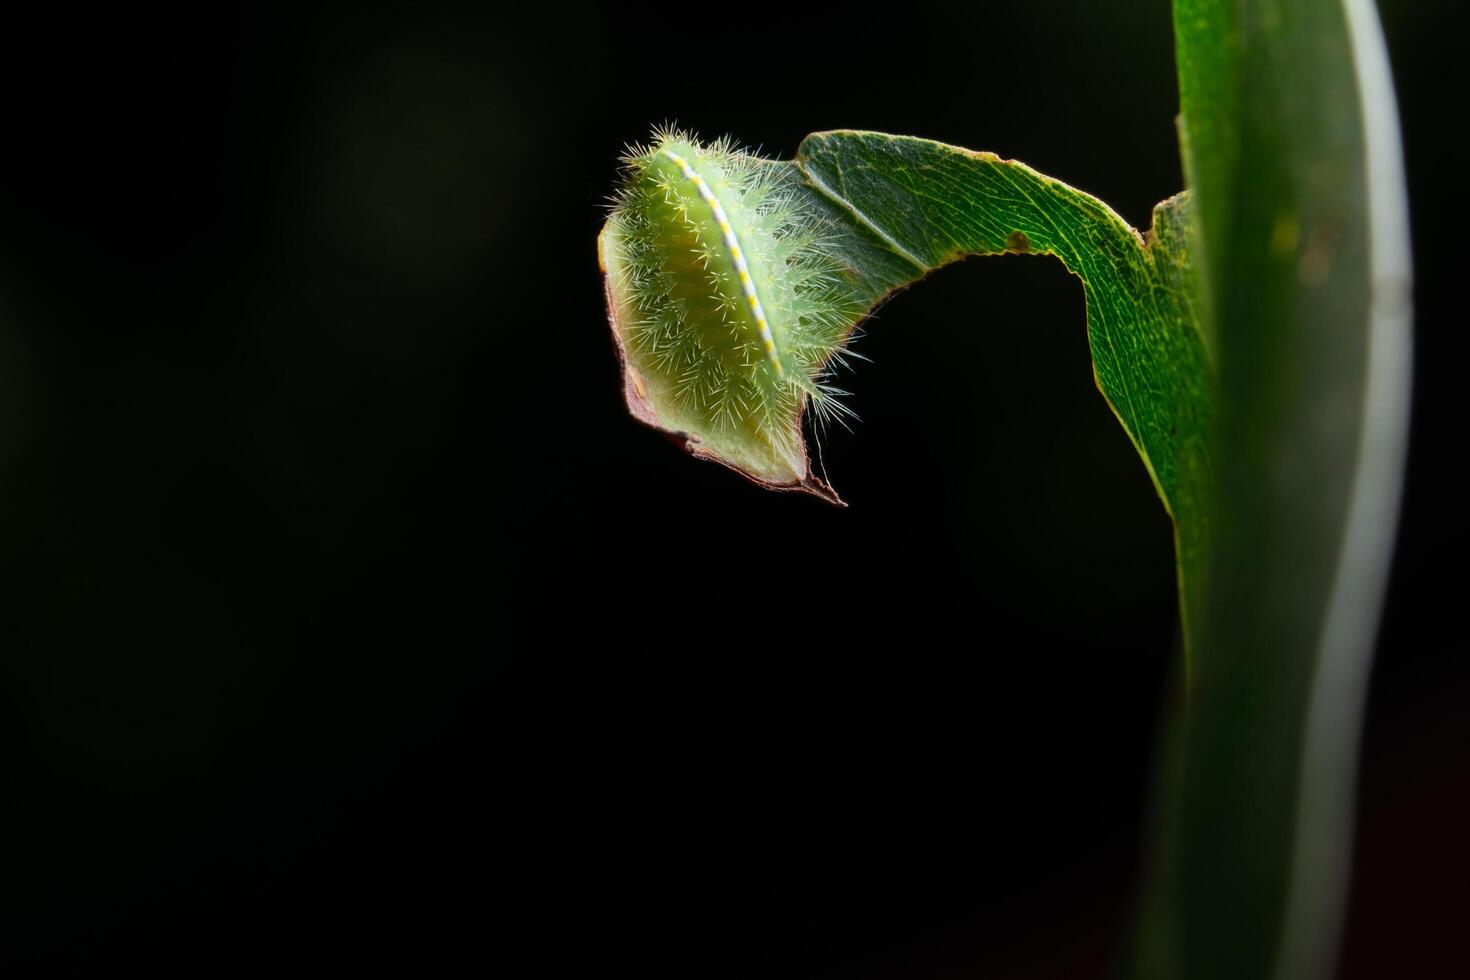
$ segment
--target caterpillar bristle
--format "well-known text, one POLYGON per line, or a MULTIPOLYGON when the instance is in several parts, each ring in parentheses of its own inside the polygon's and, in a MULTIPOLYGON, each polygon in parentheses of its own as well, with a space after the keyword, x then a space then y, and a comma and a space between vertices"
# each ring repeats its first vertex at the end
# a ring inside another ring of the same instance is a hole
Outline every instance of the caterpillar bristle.
POLYGON ((723 136, 704 145, 672 122, 655 129, 647 145, 629 144, 620 158, 625 173, 604 233, 614 325, 640 394, 664 427, 691 434, 705 451, 773 484, 809 481, 800 425, 808 406, 815 426, 848 425, 857 415, 841 400, 847 393, 831 384, 831 375, 854 355, 846 346, 862 313, 840 265, 832 258, 833 234, 790 168, 764 159, 723 136))

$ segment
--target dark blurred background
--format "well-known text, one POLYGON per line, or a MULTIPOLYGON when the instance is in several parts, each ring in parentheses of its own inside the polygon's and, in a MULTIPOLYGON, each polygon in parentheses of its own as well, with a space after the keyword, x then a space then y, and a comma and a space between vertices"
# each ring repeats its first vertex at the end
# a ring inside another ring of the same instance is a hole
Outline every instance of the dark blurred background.
MULTIPOLYGON (((1092 383, 1079 283, 1051 260, 1018 256, 962 263, 885 305, 856 348, 872 360, 846 378, 862 423, 824 437, 825 467, 851 509, 761 491, 678 450, 624 412, 593 246, 622 147, 665 119, 790 157, 805 132, 846 126, 915 134, 1017 157, 1105 199, 1136 226, 1181 185, 1169 3, 913 7, 888 20, 835 8, 565 7, 506 12, 487 4, 254 5, 98 14, 13 4, 0 20, 5 140, 0 155, 0 545, 3 556, 6 957, 54 967, 471 967, 520 975, 576 975, 624 965, 650 977, 1108 977, 1121 969, 1140 887, 1158 729, 1178 652, 1169 525, 1141 465, 1092 383)), ((1418 382, 1406 518, 1369 706, 1344 978, 1409 975, 1460 949, 1467 865, 1462 575, 1432 569, 1464 560, 1465 510, 1443 460, 1464 438, 1446 387, 1462 361, 1440 187, 1464 174, 1463 150, 1441 143, 1457 33, 1423 3, 1384 7, 1407 136, 1418 277, 1418 382)))

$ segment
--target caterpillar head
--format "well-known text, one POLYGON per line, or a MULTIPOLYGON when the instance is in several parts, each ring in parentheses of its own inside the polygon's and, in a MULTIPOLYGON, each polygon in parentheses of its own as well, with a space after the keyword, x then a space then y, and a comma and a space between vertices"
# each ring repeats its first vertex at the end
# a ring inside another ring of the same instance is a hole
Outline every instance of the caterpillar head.
POLYGON ((625 157, 624 182, 598 241, 610 321, 622 362, 627 403, 635 418, 681 437, 690 453, 722 463, 770 488, 808 491, 840 504, 832 489, 812 471, 802 431, 803 413, 810 404, 819 420, 849 414, 827 379, 863 310, 828 250, 825 220, 809 202, 796 166, 743 153, 724 139, 704 147, 686 133, 664 130, 646 147, 632 147, 625 157))

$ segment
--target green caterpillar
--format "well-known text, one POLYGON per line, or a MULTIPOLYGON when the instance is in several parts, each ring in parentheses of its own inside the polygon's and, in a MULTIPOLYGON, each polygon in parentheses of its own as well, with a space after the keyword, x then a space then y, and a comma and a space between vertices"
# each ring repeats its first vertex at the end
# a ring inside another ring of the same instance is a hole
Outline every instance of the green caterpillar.
POLYGON ((683 435, 691 453, 718 461, 769 487, 808 490, 835 501, 837 496, 811 470, 801 429, 802 414, 809 404, 821 422, 851 414, 829 379, 862 312, 824 240, 825 220, 791 190, 788 172, 723 140, 704 147, 688 134, 664 129, 648 147, 634 147, 624 156, 625 181, 598 242, 612 328, 623 359, 626 397, 632 414, 648 424, 683 435))

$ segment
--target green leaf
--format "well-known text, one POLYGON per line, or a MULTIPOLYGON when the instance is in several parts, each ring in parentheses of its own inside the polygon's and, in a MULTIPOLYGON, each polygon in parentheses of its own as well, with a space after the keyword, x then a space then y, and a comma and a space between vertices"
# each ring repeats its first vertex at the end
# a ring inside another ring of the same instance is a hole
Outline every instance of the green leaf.
MULTIPOLYGON (((1020 252, 1055 256, 1083 282, 1096 382, 1133 442, 1175 524, 1182 615, 1187 623, 1195 617, 1207 547, 1211 486, 1208 440, 1212 422, 1210 357, 1198 325, 1200 293, 1190 254, 1188 198, 1179 194, 1155 208, 1153 229, 1145 239, 1102 202, 1020 163, 927 140, 874 133, 836 131, 807 136, 794 162, 764 162, 766 177, 799 203, 802 211, 821 215, 827 253, 846 288, 854 322, 894 291, 951 262, 970 256, 1020 252)), ((804 453, 781 452, 773 466, 758 433, 714 427, 668 397, 656 366, 629 353, 629 323, 638 316, 637 286, 621 247, 637 217, 618 212, 604 230, 602 247, 614 333, 624 354, 628 407, 640 420, 687 436, 690 451, 723 462, 764 485, 832 494, 810 474, 804 453)), ((776 443, 800 442, 799 423, 776 443)), ((994 329, 1025 329, 1025 324, 1004 324, 994 329)))
MULTIPOLYGON (((1213 413, 1210 356, 1198 324, 1199 286, 1190 256, 1188 196, 1181 194, 1155 207, 1153 228, 1145 238, 1099 200, 1019 163, 922 139, 843 131, 812 134, 802 143, 796 161, 810 189, 847 232, 837 249, 870 304, 930 271, 967 256, 1017 252, 1055 256, 1083 282, 1088 332, 1097 384, 1135 446, 1174 522, 1182 614, 1190 622, 1199 601, 1202 567, 1207 548, 1211 489, 1209 438, 1213 413)), ((1025 324, 1004 324, 995 329, 1025 329, 1025 324)))
POLYGON ((1201 256, 1218 376, 1216 542, 1201 619, 1194 630, 1192 691, 1176 737, 1160 828, 1159 874, 1144 935, 1144 974, 1161 977, 1320 977, 1329 974, 1345 888, 1356 745, 1367 670, 1386 578, 1403 463, 1409 386, 1409 268, 1405 202, 1396 116, 1381 33, 1370 0, 1175 0, 1175 18, 1185 171, 1197 209, 1201 256))

